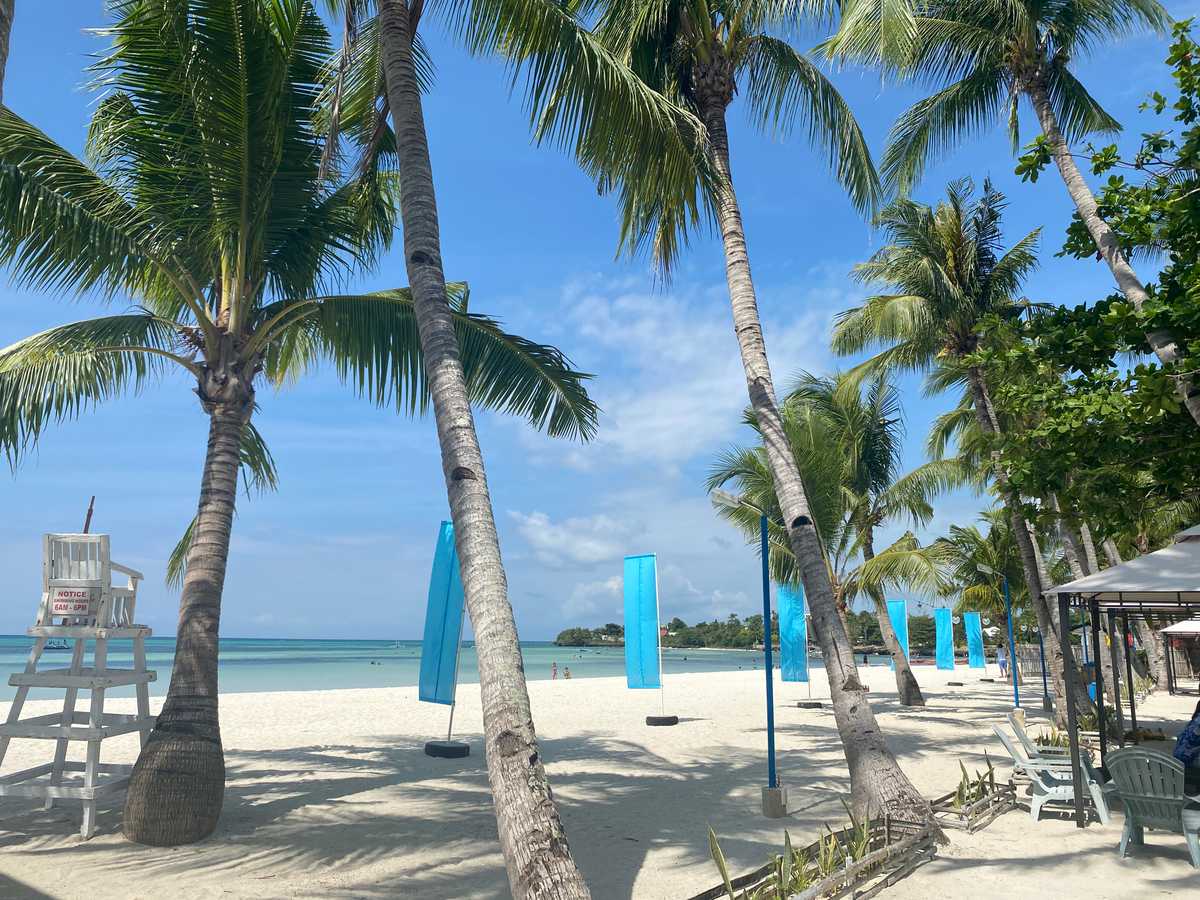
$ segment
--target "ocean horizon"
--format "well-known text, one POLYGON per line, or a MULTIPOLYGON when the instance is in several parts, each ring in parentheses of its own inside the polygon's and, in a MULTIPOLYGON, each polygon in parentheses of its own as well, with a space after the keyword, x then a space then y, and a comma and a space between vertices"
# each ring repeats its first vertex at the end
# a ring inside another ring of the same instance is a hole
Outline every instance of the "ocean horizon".
MULTIPOLYGON (((415 686, 418 682, 421 648, 420 640, 395 640, 224 638, 220 639, 219 680, 221 693, 330 690, 334 689, 415 686)), ((521 645, 527 680, 549 680, 555 662, 561 678, 569 668, 572 679, 624 676, 624 647, 560 647, 549 641, 523 641, 521 645)), ((763 668, 762 651, 709 648, 663 649, 664 674, 763 668)), ((157 680, 149 684, 152 695, 166 694, 176 644, 173 637, 152 637, 146 640, 147 667, 157 672, 157 680)), ((0 635, 0 673, 10 674, 24 669, 33 640, 26 635, 0 635)), ((474 642, 464 641, 459 661, 459 684, 479 682, 474 642)), ((108 660, 113 669, 132 666, 132 642, 111 641, 108 660)), ((69 650, 46 650, 38 668, 65 667, 70 663, 69 650)), ((0 700, 11 700, 16 691, 4 676, 0 681, 0 700)), ((61 697, 62 691, 33 690, 29 699, 61 697)), ((109 696, 133 696, 133 687, 110 689, 109 696)), ((813 667, 822 665, 820 659, 812 658, 813 667)))

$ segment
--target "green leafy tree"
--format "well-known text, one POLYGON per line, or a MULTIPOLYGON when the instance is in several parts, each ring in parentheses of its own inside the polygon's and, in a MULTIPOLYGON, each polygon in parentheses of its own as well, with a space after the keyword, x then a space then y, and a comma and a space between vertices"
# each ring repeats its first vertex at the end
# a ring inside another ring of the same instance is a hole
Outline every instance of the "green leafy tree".
MULTIPOLYGON (((221 809, 225 770, 218 721, 217 659, 220 611, 240 464, 266 476, 270 468, 251 424, 262 383, 283 385, 328 361, 351 390, 379 405, 414 414, 428 406, 432 384, 419 338, 413 298, 407 289, 348 295, 329 291, 349 276, 369 269, 394 233, 397 199, 395 144, 389 129, 369 129, 350 117, 364 141, 354 171, 320 166, 328 117, 318 99, 332 49, 324 26, 310 4, 301 0, 126 0, 112 4, 114 23, 100 32, 112 45, 96 65, 97 82, 106 89, 87 134, 87 161, 77 159, 16 113, 0 109, 0 257, 22 285, 134 301, 130 311, 53 328, 0 351, 0 445, 13 461, 56 421, 77 416, 112 396, 137 391, 163 374, 185 372, 210 423, 198 507, 187 550, 174 668, 161 715, 133 770, 122 824, 128 838, 165 846, 197 840, 212 832, 221 809)), ((524 417, 555 434, 586 437, 593 432, 596 411, 577 374, 558 351, 505 333, 494 321, 466 310, 466 290, 459 285, 442 299, 458 342, 468 398, 524 417)))
MULTIPOLYGON (((1021 99, 1028 100, 1043 132, 1017 169, 1022 176, 1035 178, 1042 164, 1053 159, 1095 252, 1106 262, 1120 291, 1145 327, 1144 337, 1162 364, 1176 370, 1181 348, 1173 331, 1162 326, 1161 317, 1129 261, 1129 252, 1099 209, 1096 199, 1073 157, 1071 146, 1090 132, 1115 132, 1121 127, 1094 99, 1072 71, 1072 64, 1101 45, 1145 30, 1164 31, 1170 19, 1158 0, 924 0, 852 0, 845 5, 839 33, 825 45, 832 55, 878 65, 902 79, 946 85, 906 111, 893 127, 882 163, 884 178, 905 192, 914 186, 928 160, 1005 119, 1014 149, 1019 146, 1018 111, 1021 99)), ((1193 390, 1189 370, 1183 369, 1175 381, 1179 400, 1200 425, 1200 391, 1193 390)))

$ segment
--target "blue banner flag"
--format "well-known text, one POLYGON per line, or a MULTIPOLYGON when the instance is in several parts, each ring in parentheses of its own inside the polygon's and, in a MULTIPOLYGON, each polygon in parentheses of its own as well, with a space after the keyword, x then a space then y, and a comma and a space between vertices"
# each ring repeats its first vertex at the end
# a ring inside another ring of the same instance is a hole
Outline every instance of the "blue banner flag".
POLYGON ((781 674, 783 682, 809 682, 809 671, 805 593, 802 586, 777 585, 777 596, 781 657, 781 674))
POLYGON ((939 608, 934 610, 936 645, 936 669, 954 671, 955 663, 952 615, 950 608, 939 608))
POLYGON ((656 554, 625 556, 624 563, 625 657, 628 688, 635 689, 661 687, 656 560, 656 554))
POLYGON ((907 608, 906 600, 887 600, 888 614, 897 638, 906 659, 910 659, 909 644, 909 634, 907 608))
POLYGON ((963 617, 968 649, 968 664, 970 668, 986 668, 980 612, 965 612, 963 617))
POLYGON ((461 639, 464 604, 464 596, 454 538, 453 523, 442 521, 437 541, 430 582, 419 672, 419 701, 453 705, 455 696, 458 654, 461 639))

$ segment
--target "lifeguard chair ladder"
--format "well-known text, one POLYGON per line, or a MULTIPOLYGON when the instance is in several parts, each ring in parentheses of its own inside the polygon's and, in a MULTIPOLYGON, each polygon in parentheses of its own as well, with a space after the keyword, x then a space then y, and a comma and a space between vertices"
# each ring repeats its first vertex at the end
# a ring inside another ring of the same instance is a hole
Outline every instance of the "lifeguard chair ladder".
POLYGON ((23 673, 12 674, 8 682, 17 688, 6 722, 0 725, 0 769, 12 738, 55 740, 52 762, 0 777, 0 796, 44 798, 47 810, 59 799, 82 800, 81 836, 89 839, 95 832, 96 798, 125 788, 132 766, 100 763, 101 742, 108 737, 138 731, 143 747, 155 722, 149 711, 148 683, 156 679, 156 672, 146 670, 145 641, 152 629, 134 623, 137 589, 142 573, 111 562, 109 534, 45 534, 43 541, 43 591, 36 622, 27 632, 35 641, 23 673), (28 691, 34 687, 65 690, 63 712, 20 719, 28 691), (107 688, 136 684, 136 716, 103 712, 107 688), (70 667, 39 670, 38 665, 49 640, 74 641, 70 667), (108 641, 133 640, 133 669, 112 669, 107 666, 108 641), (68 741, 87 741, 85 762, 66 761, 68 741), (88 711, 75 709, 79 690, 91 691, 88 711), (88 641, 94 644, 92 664, 84 666, 88 641), (124 576, 125 585, 113 584, 114 575, 124 576))

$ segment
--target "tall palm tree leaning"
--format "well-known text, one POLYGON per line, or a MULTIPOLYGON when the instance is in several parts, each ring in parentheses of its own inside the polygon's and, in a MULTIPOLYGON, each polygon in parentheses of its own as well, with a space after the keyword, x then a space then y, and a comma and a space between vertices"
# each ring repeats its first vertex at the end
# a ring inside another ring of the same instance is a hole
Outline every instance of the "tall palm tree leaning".
MULTIPOLYGON (((514 897, 584 898, 589 892, 572 859, 539 752, 482 457, 470 409, 470 394, 447 299, 436 198, 421 99, 424 70, 417 30, 425 7, 423 0, 327 0, 344 17, 347 40, 342 74, 345 87, 364 86, 370 110, 393 121, 401 182, 400 209, 406 263, 438 435, 466 602, 476 638, 489 777, 510 887, 514 897)), ((599 171, 619 174, 651 167, 695 171, 701 126, 637 79, 572 16, 573 5, 551 0, 449 0, 436 6, 474 53, 505 55, 516 74, 525 73, 529 101, 534 108, 553 97, 559 125, 538 135, 573 144, 571 134, 589 131, 592 122, 621 123, 582 141, 599 171)))
POLYGON ((9 50, 10 37, 15 11, 15 0, 0 0, 0 103, 3 103, 3 87, 9 50))
MULTIPOLYGON (((981 197, 972 201, 973 186, 968 179, 950 184, 946 198, 935 209, 908 199, 898 199, 883 210, 878 221, 888 243, 854 272, 864 283, 885 287, 889 292, 869 297, 862 306, 840 313, 833 333, 834 351, 850 355, 871 347, 883 347, 880 353, 857 368, 861 373, 885 368, 927 372, 931 391, 959 382, 966 383, 979 432, 992 437, 1002 432, 983 369, 963 361, 979 347, 978 324, 986 315, 1018 316, 1023 308, 1017 298, 1023 278, 1037 265, 1035 251, 1040 229, 1031 232, 1003 252, 1000 219, 1005 199, 986 182, 981 197)), ((1024 572, 1043 634, 1050 638, 1058 634, 1057 614, 1042 596, 1049 583, 1043 560, 1021 506, 1021 499, 1009 486, 1004 470, 993 463, 990 471, 1009 513, 1024 572)), ((1063 658, 1057 640, 1046 640, 1057 696, 1064 697, 1063 658)))
MULTIPOLYGON (((832 56, 881 66, 902 78, 946 85, 910 108, 894 125, 881 168, 887 180, 905 193, 913 187, 929 159, 1005 118, 1015 150, 1019 146, 1018 109, 1021 97, 1029 101, 1070 197, 1121 292, 1140 313, 1149 296, 1110 227, 1099 214, 1096 200, 1071 153, 1071 144, 1090 132, 1115 132, 1121 128, 1070 71, 1072 62, 1103 43, 1147 30, 1163 33, 1171 19, 1158 0, 849 0, 844 4, 840 30, 825 46, 832 56)), ((1162 364, 1170 366, 1179 358, 1177 338, 1166 329, 1146 333, 1146 340, 1162 364)), ((1200 425, 1200 392, 1187 374, 1177 378, 1177 389, 1192 418, 1200 425)))
MULTIPOLYGON (((15 458, 49 425, 160 375, 181 371, 192 381, 210 425, 197 511, 187 555, 173 672, 162 711, 131 775, 123 823, 125 835, 138 842, 165 845, 195 841, 213 831, 221 809, 225 774, 218 718, 217 658, 220 613, 239 469, 261 380, 284 384, 325 359, 361 396, 411 413, 425 407, 431 383, 424 375, 412 299, 406 290, 340 295, 325 290, 372 264, 394 234, 396 215, 395 153, 391 131, 353 122, 354 132, 375 138, 351 176, 335 164, 319 174, 326 118, 319 91, 332 49, 324 26, 307 0, 126 0, 111 7, 116 22, 101 31, 113 45, 96 67, 106 95, 95 110, 84 163, 8 109, 0 109, 0 258, 26 285, 131 299, 141 305, 129 312, 54 328, 0 351, 0 448, 15 458)), ((467 398, 522 415, 553 433, 588 436, 597 413, 576 373, 558 351, 504 333, 492 320, 466 312, 460 288, 446 315, 453 339, 464 347, 459 370, 467 398)))
MULTIPOLYGON (((616 119, 593 120, 576 149, 583 168, 620 192, 623 208, 622 246, 633 249, 649 242, 660 265, 669 266, 689 231, 707 213, 721 232, 734 329, 744 367, 751 408, 764 445, 791 548, 797 560, 830 680, 834 711, 850 773, 853 804, 859 813, 902 810, 929 817, 929 806, 901 770, 878 725, 857 674, 849 638, 838 614, 819 538, 800 475, 786 437, 769 366, 751 273, 741 211, 733 183, 726 113, 741 83, 751 116, 763 127, 786 132, 798 117, 805 119, 811 137, 827 150, 836 173, 858 208, 872 208, 878 187, 866 143, 852 115, 833 85, 808 58, 769 32, 789 30, 809 5, 785 0, 739 0, 718 4, 695 0, 608 0, 597 7, 597 32, 606 46, 661 96, 693 113, 705 125, 705 167, 680 172, 665 165, 614 171, 595 155, 606 142, 587 135, 619 133, 630 126, 616 119)), ((563 105, 550 98, 540 123, 544 129, 558 128, 563 105)))

